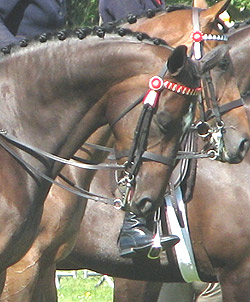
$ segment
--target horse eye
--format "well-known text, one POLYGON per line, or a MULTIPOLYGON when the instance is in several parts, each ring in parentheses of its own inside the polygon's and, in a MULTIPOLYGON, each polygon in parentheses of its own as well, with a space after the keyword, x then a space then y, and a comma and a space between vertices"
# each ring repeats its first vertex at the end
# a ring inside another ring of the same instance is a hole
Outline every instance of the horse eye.
POLYGON ((223 58, 218 64, 218 67, 223 70, 227 70, 229 65, 229 62, 227 58, 223 58))
POLYGON ((173 119, 171 115, 171 114, 166 111, 163 111, 159 112, 156 116, 156 122, 158 126, 161 130, 161 131, 166 132, 168 129, 169 124, 173 119))

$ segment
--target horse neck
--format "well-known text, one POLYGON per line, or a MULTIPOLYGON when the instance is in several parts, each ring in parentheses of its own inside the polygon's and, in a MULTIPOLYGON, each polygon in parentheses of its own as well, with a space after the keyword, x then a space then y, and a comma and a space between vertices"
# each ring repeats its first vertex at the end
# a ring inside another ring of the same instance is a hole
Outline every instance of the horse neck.
POLYGON ((135 31, 146 32, 148 35, 157 37, 163 39, 170 45, 173 47, 183 44, 189 47, 191 47, 192 40, 190 39, 193 28, 191 10, 187 9, 188 10, 178 10, 167 13, 165 12, 158 15, 153 18, 149 19, 144 18, 136 23, 132 25, 126 26, 135 31))
POLYGON ((246 26, 248 27, 243 27, 243 28, 236 31, 231 35, 230 34, 229 43, 231 48, 230 49, 230 55, 231 57, 233 62, 235 75, 237 79, 238 85, 241 93, 243 94, 250 90, 250 71, 248 66, 249 65, 245 63, 248 62, 250 58, 250 25, 246 26))
POLYGON ((119 41, 115 48, 114 42, 102 40, 97 41, 87 40, 82 41, 75 39, 68 39, 64 41, 52 41, 45 45, 40 44, 15 53, 1 62, 0 94, 2 105, 0 116, 2 127, 23 141, 51 152, 64 156, 72 155, 88 136, 92 133, 101 125, 106 123, 104 110, 105 106, 101 100, 101 98, 109 88, 117 82, 120 82, 139 73, 138 66, 142 72, 147 73, 151 68, 146 68, 145 60, 149 54, 143 55, 140 47, 135 43, 123 46, 119 41), (130 60, 126 60, 129 54, 130 60), (67 149, 65 147, 67 141, 67 149))
POLYGON ((249 44, 250 36, 250 25, 245 25, 247 26, 243 26, 236 30, 234 30, 230 35, 230 30, 229 33, 229 41, 230 45, 234 46, 234 44, 239 43, 245 44, 249 44))

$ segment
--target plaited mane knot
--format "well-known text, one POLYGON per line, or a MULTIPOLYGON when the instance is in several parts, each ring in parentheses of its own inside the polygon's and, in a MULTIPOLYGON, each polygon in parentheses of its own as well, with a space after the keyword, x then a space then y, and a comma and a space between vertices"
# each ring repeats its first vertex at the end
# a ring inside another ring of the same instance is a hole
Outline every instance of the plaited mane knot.
POLYGON ((146 13, 146 16, 149 18, 151 18, 155 16, 156 12, 154 10, 150 9, 148 9, 146 13))
POLYGON ((43 43, 47 42, 48 38, 48 37, 47 33, 45 33, 41 34, 38 38, 39 42, 43 43))
POLYGON ((87 27, 85 28, 80 29, 82 28, 80 28, 76 29, 75 32, 77 36, 79 39, 83 39, 88 36, 91 32, 91 29, 87 27))
POLYGON ((130 13, 127 17, 127 21, 131 24, 138 22, 137 21, 137 17, 135 15, 131 14, 130 13))
POLYGON ((4 46, 6 47, 1 48, 1 52, 4 54, 10 54, 11 49, 11 45, 10 44, 8 45, 4 46))
POLYGON ((59 31, 57 34, 58 39, 62 41, 66 39, 67 37, 67 32, 62 30, 63 31, 59 31))
POLYGON ((98 37, 103 38, 104 38, 106 32, 104 28, 100 27, 96 27, 94 30, 94 31, 98 37))
POLYGON ((19 44, 20 47, 27 47, 28 45, 28 40, 26 39, 24 39, 20 41, 19 44))
POLYGON ((153 41, 154 44, 156 45, 160 45, 161 44, 161 40, 157 38, 156 37, 153 41))
POLYGON ((148 38, 150 37, 146 34, 141 32, 138 32, 137 34, 136 32, 136 36, 139 41, 143 41, 143 40, 148 38))
POLYGON ((128 29, 123 28, 119 28, 117 31, 118 34, 122 37, 126 35, 128 31, 126 30, 128 29))

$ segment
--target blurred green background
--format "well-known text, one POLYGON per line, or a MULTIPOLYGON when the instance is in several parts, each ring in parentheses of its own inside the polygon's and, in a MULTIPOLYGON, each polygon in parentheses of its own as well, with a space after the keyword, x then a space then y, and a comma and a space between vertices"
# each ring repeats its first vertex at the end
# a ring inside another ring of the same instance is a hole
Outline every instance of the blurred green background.
MULTIPOLYGON (((98 24, 99 17, 98 14, 98 0, 67 0, 68 12, 68 20, 67 25, 72 28, 79 26, 89 26, 98 24)), ((250 18, 250 0, 231 0, 231 4, 228 10, 231 16, 232 20, 244 20, 250 18)), ((174 0, 166 0, 166 5, 181 4, 191 5, 192 1, 174 0)), ((207 0, 209 5, 213 5, 217 1, 213 0, 207 0)))
POLYGON ((58 302, 83 302, 87 301, 96 302, 113 302, 113 282, 112 278, 107 277, 109 282, 101 275, 96 275, 94 272, 88 271, 89 277, 88 275, 86 279, 86 270, 77 271, 77 276, 73 277, 67 277, 67 276, 60 278, 60 285, 58 289, 58 302))

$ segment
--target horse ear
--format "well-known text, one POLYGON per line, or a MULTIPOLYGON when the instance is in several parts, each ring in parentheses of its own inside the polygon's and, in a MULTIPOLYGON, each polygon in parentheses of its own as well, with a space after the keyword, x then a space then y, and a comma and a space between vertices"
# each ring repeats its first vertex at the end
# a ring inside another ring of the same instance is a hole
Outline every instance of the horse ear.
POLYGON ((209 24, 209 23, 213 23, 219 16, 219 15, 227 9, 231 1, 232 0, 224 0, 215 4, 211 7, 205 10, 201 11, 200 16, 202 21, 203 20, 205 21, 201 22, 206 24, 202 24, 202 26, 205 26, 209 24))
POLYGON ((224 44, 225 45, 220 45, 216 47, 203 56, 203 57, 200 61, 200 70, 201 74, 203 74, 208 71, 214 68, 223 58, 229 51, 229 46, 224 44))
POLYGON ((193 0, 192 3, 192 7, 198 7, 196 8, 206 9, 208 8, 208 4, 207 4, 206 0, 193 0))
POLYGON ((177 76, 181 71, 184 67, 186 63, 187 57, 187 48, 185 45, 181 45, 177 47, 176 47, 170 56, 167 63, 168 70, 173 76, 177 76))

